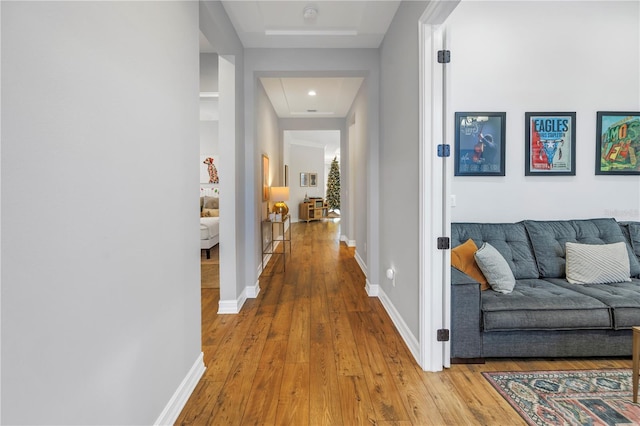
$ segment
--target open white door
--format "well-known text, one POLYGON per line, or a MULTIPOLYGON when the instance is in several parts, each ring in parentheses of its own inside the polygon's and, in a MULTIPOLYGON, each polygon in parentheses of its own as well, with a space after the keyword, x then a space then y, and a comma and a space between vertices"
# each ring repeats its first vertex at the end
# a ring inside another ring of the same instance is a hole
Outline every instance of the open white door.
POLYGON ((450 219, 449 170, 452 158, 448 156, 453 150, 447 130, 447 98, 448 94, 447 69, 451 64, 439 62, 438 56, 439 52, 446 52, 446 39, 441 24, 456 6, 458 2, 433 2, 434 7, 428 7, 420 22, 420 177, 420 198, 419 251, 420 267, 419 271, 420 287, 420 366, 427 371, 438 371, 450 366, 450 347, 448 336, 450 321, 450 251, 448 242, 450 241, 450 219), (439 248, 439 242, 446 244, 446 248, 439 248))

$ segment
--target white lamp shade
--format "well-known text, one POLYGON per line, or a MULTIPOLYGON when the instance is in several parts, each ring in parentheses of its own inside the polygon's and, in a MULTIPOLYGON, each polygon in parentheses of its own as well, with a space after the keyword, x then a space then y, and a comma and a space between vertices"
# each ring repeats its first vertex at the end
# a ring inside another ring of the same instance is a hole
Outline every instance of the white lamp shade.
POLYGON ((289 187, 271 187, 271 195, 270 197, 271 201, 285 201, 289 200, 289 187))

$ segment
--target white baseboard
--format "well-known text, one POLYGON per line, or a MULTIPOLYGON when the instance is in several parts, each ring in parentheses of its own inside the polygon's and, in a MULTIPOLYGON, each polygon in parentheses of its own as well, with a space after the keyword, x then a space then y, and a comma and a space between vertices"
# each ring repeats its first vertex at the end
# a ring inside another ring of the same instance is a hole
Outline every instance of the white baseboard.
POLYGON ((345 243, 348 247, 356 247, 356 241, 354 240, 349 240, 347 236, 345 235, 341 235, 340 240, 340 241, 345 243))
POLYGON ((238 296, 237 300, 219 300, 219 307, 218 314, 235 314, 239 313, 247 298, 246 289, 238 296))
POLYGON ((379 285, 370 283, 371 282, 367 279, 366 278, 365 292, 366 290, 368 296, 371 297, 378 297, 379 295, 379 285))
POLYGON ((249 298, 257 298, 261 290, 258 279, 255 284, 252 286, 247 286, 245 289, 246 297, 249 298))
POLYGON ((360 255, 356 249, 356 251, 354 257, 360 268, 366 277, 368 275, 367 271, 367 267, 365 263, 362 259, 360 255))
POLYGON ((413 334, 400 315, 391 301, 382 288, 378 286, 378 297, 383 306, 412 354, 417 363, 420 364, 420 347, 418 339, 413 334))
POLYGON ((201 352, 192 367, 175 392, 154 424, 155 425, 173 425, 182 411, 192 393, 206 369, 203 360, 203 353, 201 352))

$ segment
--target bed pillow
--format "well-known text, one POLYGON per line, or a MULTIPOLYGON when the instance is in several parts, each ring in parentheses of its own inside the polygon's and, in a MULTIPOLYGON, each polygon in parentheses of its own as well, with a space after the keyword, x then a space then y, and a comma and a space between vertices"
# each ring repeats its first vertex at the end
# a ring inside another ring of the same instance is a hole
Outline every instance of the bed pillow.
POLYGON ((477 281, 481 284, 481 290, 486 290, 491 288, 482 272, 478 266, 474 256, 475 253, 478 249, 473 239, 469 239, 451 250, 451 265, 455 268, 459 270, 477 281))
POLYGON ((627 282, 631 281, 630 274, 630 263, 625 242, 621 242, 609 244, 585 244, 565 242, 566 260, 566 277, 569 282, 573 284, 604 284, 620 282, 627 282))
POLYGON ((203 205, 203 209, 218 209, 219 207, 219 198, 215 197, 204 196, 203 205))
POLYGON ((201 214, 201 217, 219 217, 219 209, 213 209, 203 208, 203 210, 201 214))
POLYGON ((479 267, 483 273, 492 289, 497 292, 508 294, 512 292, 515 286, 515 278, 505 258, 492 246, 486 241, 476 252, 474 256, 479 267))

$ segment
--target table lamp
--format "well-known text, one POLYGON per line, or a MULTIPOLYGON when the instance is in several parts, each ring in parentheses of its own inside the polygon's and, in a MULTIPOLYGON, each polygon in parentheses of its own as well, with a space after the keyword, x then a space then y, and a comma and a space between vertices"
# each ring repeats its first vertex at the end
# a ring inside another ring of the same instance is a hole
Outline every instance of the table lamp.
POLYGON ((271 195, 270 197, 271 201, 275 201, 273 208, 273 213, 280 213, 283 218, 288 214, 289 209, 284 201, 289 200, 289 187, 271 187, 271 195))

